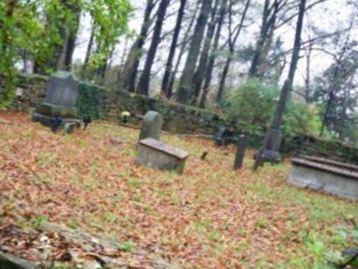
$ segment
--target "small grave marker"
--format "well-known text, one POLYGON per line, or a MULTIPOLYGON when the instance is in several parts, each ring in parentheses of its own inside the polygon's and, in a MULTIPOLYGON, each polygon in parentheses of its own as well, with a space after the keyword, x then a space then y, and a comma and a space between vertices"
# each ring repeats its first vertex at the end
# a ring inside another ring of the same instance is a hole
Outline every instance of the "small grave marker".
POLYGON ((238 142, 237 153, 236 151, 234 166, 234 170, 237 170, 242 168, 245 155, 245 153, 247 145, 246 139, 244 135, 240 135, 238 142))
POLYGON ((158 140, 151 138, 147 138, 139 141, 138 150, 139 154, 137 160, 141 164, 150 167, 162 170, 174 170, 179 173, 182 173, 184 168, 185 162, 189 155, 186 151, 181 150, 166 144, 158 140))
POLYGON ((163 123, 163 119, 161 114, 155 111, 149 111, 145 114, 139 138, 139 140, 141 140, 147 138, 151 138, 159 140, 160 139, 160 135, 162 128, 163 123))

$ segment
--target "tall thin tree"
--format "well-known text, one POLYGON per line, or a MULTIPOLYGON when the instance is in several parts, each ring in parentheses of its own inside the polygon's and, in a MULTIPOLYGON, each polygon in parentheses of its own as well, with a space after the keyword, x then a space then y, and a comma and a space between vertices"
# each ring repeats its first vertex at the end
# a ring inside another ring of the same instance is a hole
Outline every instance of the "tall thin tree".
POLYGON ((212 50, 211 50, 205 75, 205 79, 202 94, 200 98, 199 106, 200 108, 204 108, 206 104, 207 100, 207 96, 209 91, 210 83, 211 85, 212 76, 214 68, 214 64, 217 57, 219 43, 221 35, 221 32, 224 21, 225 16, 227 12, 227 4, 228 0, 223 0, 221 4, 221 8, 220 8, 218 21, 217 23, 217 27, 213 43, 212 50))
MULTIPOLYGON (((234 32, 232 29, 232 11, 230 11, 229 18, 229 35, 230 35, 228 39, 229 50, 229 54, 226 59, 222 73, 220 79, 218 91, 216 97, 216 101, 219 102, 222 98, 223 97, 226 84, 226 81, 231 65, 235 51, 235 45, 242 31, 247 14, 249 8, 251 3, 251 0, 247 0, 238 26, 236 30, 234 32)), ((232 2, 229 7, 232 8, 232 2)))
POLYGON ((149 48, 148 52, 143 71, 139 80, 137 88, 137 92, 148 96, 149 90, 149 86, 150 80, 151 70, 153 63, 157 50, 159 44, 161 39, 161 32, 167 8, 169 4, 170 0, 161 0, 158 10, 157 15, 156 21, 150 47, 149 48))
POLYGON ((211 11, 211 17, 207 28, 206 35, 200 57, 198 66, 194 75, 192 85, 193 83, 193 96, 191 101, 193 105, 195 105, 200 94, 200 92, 205 75, 205 71, 207 67, 208 58, 215 32, 215 30, 217 23, 217 9, 220 1, 219 0, 215 0, 214 5, 214 6, 211 11))
POLYGON ((186 47, 190 40, 190 36, 192 28, 194 25, 199 9, 200 3, 202 1, 197 1, 195 5, 195 7, 191 15, 189 15, 190 20, 188 26, 182 39, 181 44, 178 44, 179 49, 179 53, 176 60, 172 74, 170 76, 170 80, 168 88, 168 94, 169 98, 172 97, 174 85, 176 79, 176 75, 178 72, 186 47))
POLYGON ((288 76, 283 85, 278 103, 276 109, 274 117, 272 122, 271 127, 266 134, 264 140, 263 147, 257 155, 256 160, 254 166, 254 171, 263 164, 263 161, 277 161, 280 157, 279 150, 281 143, 282 135, 281 126, 282 128, 283 117, 290 94, 292 92, 292 88, 299 59, 299 55, 301 48, 301 37, 303 25, 306 4, 306 0, 300 0, 299 9, 299 13, 297 21, 295 37, 292 56, 289 71, 288 76))
POLYGON ((144 13, 144 17, 140 32, 137 38, 131 48, 128 54, 127 59, 125 64, 126 68, 124 68, 122 73, 120 77, 120 82, 122 87, 126 90, 133 92, 135 91, 135 86, 138 69, 139 64, 143 51, 143 47, 152 21, 151 14, 155 5, 155 0, 147 0, 145 9, 144 13))
POLYGON ((200 48, 202 43, 207 22, 212 6, 213 0, 204 0, 202 4, 198 19, 197 20, 192 39, 190 45, 186 61, 182 75, 179 84, 178 90, 177 101, 184 104, 188 103, 191 98, 193 93, 192 88, 192 83, 195 70, 197 62, 199 56, 200 48))
POLYGON ((173 68, 173 62, 175 55, 176 50, 179 36, 185 12, 185 8, 187 0, 180 0, 180 6, 178 12, 176 23, 174 30, 173 36, 167 61, 165 70, 162 82, 161 87, 162 92, 164 93, 166 97, 170 98, 169 86, 170 82, 170 78, 172 74, 173 68))

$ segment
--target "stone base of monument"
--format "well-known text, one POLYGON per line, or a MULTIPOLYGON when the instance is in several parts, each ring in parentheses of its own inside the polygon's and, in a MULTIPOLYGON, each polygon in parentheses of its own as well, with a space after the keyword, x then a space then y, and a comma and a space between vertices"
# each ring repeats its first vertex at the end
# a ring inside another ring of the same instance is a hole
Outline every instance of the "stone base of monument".
POLYGON ((166 144, 158 140, 151 138, 145 138, 147 139, 140 140, 138 144, 138 154, 137 161, 142 165, 162 170, 173 170, 179 173, 182 173, 185 165, 185 162, 189 155, 186 151, 181 150, 166 144))
MULTIPOLYGON (((81 126, 82 121, 78 119, 74 118, 65 118, 61 120, 63 120, 62 127, 67 133, 72 133, 76 128, 80 128, 81 126)), ((39 122, 44 125, 48 127, 51 127, 51 120, 53 117, 54 116, 49 116, 38 113, 34 113, 32 117, 32 120, 36 122, 39 122)))
POLYGON ((294 158, 291 160, 292 164, 292 169, 288 179, 288 182, 300 187, 313 189, 335 195, 344 198, 356 201, 358 201, 358 166, 315 157, 303 157, 301 158, 294 158))
POLYGON ((63 118, 77 118, 77 108, 75 107, 69 107, 58 105, 44 103, 37 109, 37 113, 47 115, 55 115, 59 116, 63 118))

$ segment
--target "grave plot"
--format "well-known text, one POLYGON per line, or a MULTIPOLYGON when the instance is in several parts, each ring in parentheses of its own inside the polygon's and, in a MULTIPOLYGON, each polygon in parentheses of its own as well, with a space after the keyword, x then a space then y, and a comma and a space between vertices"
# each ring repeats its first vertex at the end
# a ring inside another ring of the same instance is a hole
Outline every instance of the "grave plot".
POLYGON ((139 163, 150 167, 155 168, 162 170, 176 170, 179 174, 183 172, 186 159, 189 157, 189 153, 185 151, 166 144, 160 141, 150 138, 145 139, 141 140, 140 139, 138 149, 139 153, 137 159, 139 163))
POLYGON ((294 158, 291 160, 292 164, 292 170, 288 179, 288 182, 301 187, 313 189, 356 201, 358 200, 358 166, 356 165, 339 162, 327 159, 315 157, 310 157, 306 156, 301 158, 294 158))

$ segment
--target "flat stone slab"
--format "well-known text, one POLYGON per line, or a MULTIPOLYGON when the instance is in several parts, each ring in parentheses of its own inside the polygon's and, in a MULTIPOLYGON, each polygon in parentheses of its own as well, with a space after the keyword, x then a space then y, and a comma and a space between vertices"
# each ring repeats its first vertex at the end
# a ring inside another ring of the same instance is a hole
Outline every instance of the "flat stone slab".
POLYGON ((166 144, 158 140, 151 138, 145 138, 147 139, 140 140, 138 146, 138 150, 139 152, 137 160, 140 164, 150 167, 162 170, 174 170, 178 172, 178 173, 182 173, 186 160, 190 154, 185 151, 166 144))
MULTIPOLYGON (((48 116, 38 113, 34 113, 32 120, 36 122, 39 122, 46 126, 50 126, 51 122, 52 116, 48 116)), ((77 128, 79 128, 81 126, 82 120, 81 120, 74 118, 67 118, 63 119, 63 125, 73 125, 77 128)))
POLYGON ((344 198, 356 201, 358 201, 358 171, 356 166, 354 165, 342 163, 326 159, 314 157, 305 157, 303 158, 295 158, 291 159, 292 165, 292 169, 288 179, 288 182, 297 186, 316 190, 332 194, 344 198))

